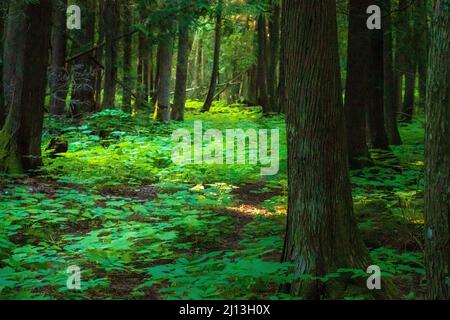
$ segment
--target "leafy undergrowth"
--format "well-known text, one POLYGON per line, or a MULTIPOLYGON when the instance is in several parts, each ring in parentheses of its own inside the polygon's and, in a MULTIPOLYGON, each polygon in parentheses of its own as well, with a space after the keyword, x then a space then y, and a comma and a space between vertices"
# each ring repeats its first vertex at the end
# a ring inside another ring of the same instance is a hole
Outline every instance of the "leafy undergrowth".
MULTIPOLYGON (((236 105, 228 107, 217 103, 210 114, 199 114, 199 104, 190 101, 186 123, 160 124, 132 117, 119 111, 107 110, 76 123, 65 120, 48 119, 43 144, 43 151, 52 137, 59 137, 69 142, 69 152, 55 158, 46 153, 45 166, 36 178, 3 176, 0 183, 0 298, 8 299, 296 299, 278 292, 280 284, 292 280, 288 265, 279 263, 285 226, 287 191, 284 119, 280 116, 262 118, 258 109, 236 105), (172 132, 183 127, 193 132, 194 122, 202 119, 204 129, 215 128, 222 130, 238 127, 242 129, 280 128, 280 172, 277 176, 261 178, 259 166, 249 165, 176 165, 171 162, 172 132), (70 290, 66 287, 68 266, 78 266, 81 270, 81 291, 70 290)), ((420 298, 423 292, 422 239, 422 212, 423 130, 420 121, 401 129, 406 144, 393 148, 392 153, 373 151, 374 165, 353 172, 355 211, 361 230, 375 262, 381 267, 384 276, 391 277, 406 299, 420 298)), ((357 276, 368 276, 360 270, 349 270, 357 276)), ((319 280, 326 282, 336 274, 319 280)), ((346 299, 359 299, 365 297, 351 296, 346 299)))

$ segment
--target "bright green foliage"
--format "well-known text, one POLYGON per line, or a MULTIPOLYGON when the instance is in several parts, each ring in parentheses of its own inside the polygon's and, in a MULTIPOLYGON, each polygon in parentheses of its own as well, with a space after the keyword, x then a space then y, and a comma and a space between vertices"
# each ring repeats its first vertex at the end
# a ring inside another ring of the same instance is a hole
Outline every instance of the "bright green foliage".
MULTIPOLYGON (((163 125, 132 117, 119 111, 107 110, 90 117, 78 125, 48 120, 43 150, 51 137, 58 136, 69 141, 69 152, 54 159, 46 157, 42 173, 45 178, 3 177, 0 184, 0 297, 26 299, 147 299, 156 298, 213 299, 290 299, 295 298, 277 292, 280 284, 293 280, 288 265, 278 263, 283 243, 287 196, 285 129, 282 116, 262 118, 258 109, 215 103, 211 113, 200 115, 201 102, 189 101, 186 122, 163 125), (280 174, 261 179, 258 166, 197 165, 175 166, 171 160, 171 134, 177 127, 192 130, 194 121, 202 118, 205 129, 250 128, 279 128, 281 137, 280 160, 280 174), (82 271, 82 291, 69 291, 66 287, 66 268, 71 265, 79 265, 82 271)), ((360 227, 373 259, 381 268, 384 276, 391 277, 409 300, 422 296, 423 265, 420 253, 422 220, 423 129, 419 121, 402 129, 406 145, 393 149, 394 157, 373 150, 374 166, 353 172, 355 211, 360 227)), ((318 279, 323 282, 341 276, 368 278, 364 270, 343 269, 318 279)), ((356 294, 345 299, 366 299, 356 294)))

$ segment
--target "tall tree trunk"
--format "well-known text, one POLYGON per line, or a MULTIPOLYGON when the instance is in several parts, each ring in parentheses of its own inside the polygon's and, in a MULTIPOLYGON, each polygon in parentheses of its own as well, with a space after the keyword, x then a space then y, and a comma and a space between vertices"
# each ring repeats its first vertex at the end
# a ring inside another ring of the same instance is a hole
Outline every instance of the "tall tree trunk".
MULTIPOLYGON (((95 76, 95 92, 94 97, 96 108, 98 109, 102 106, 101 96, 103 87, 103 69, 97 66, 95 76)), ((103 43, 105 36, 104 32, 105 30, 105 26, 103 14, 104 10, 105 0, 100 0, 98 6, 97 11, 99 15, 97 20, 98 36, 97 43, 103 43)), ((95 52, 95 57, 98 62, 103 63, 104 51, 104 46, 100 46, 95 52)))
POLYGON ((42 164, 41 155, 41 141, 43 125, 45 91, 50 48, 52 4, 50 0, 42 0, 24 5, 20 2, 13 4, 9 13, 5 49, 5 70, 4 75, 6 98, 7 103, 10 107, 5 124, 0 132, 0 172, 13 173, 23 173, 37 168, 42 164))
POLYGON ((154 118, 159 121, 166 122, 170 120, 170 90, 171 78, 172 60, 173 38, 172 31, 170 27, 163 31, 163 33, 160 37, 159 42, 159 80, 157 101, 157 105, 154 118))
POLYGON ((113 109, 116 107, 115 102, 117 75, 117 52, 116 45, 114 40, 118 33, 119 6, 118 2, 116 0, 112 0, 107 2, 104 7, 105 31, 105 68, 104 91, 102 109, 113 109))
POLYGON ((67 0, 53 0, 53 18, 51 43, 52 47, 52 54, 50 76, 51 97, 50 102, 50 113, 53 115, 63 115, 65 110, 68 86, 68 73, 66 67, 67 38, 66 25, 66 16, 67 0))
MULTIPOLYGON (((132 36, 128 36, 123 39, 123 55, 122 70, 123 74, 122 101, 122 107, 123 111, 127 113, 131 113, 132 99, 131 73, 132 55, 132 36)), ((123 34, 128 33, 133 23, 132 18, 132 12, 129 1, 126 1, 123 6, 123 34)))
POLYGON ((185 21, 180 21, 179 24, 178 54, 177 61, 176 82, 175 89, 174 102, 172 112, 172 119, 176 121, 184 121, 184 117, 186 97, 186 89, 188 68, 189 48, 189 23, 185 21))
MULTIPOLYGON (((384 107, 384 29, 376 30, 370 30, 370 50, 367 59, 369 66, 369 104, 367 118, 369 136, 369 140, 372 147, 378 149, 389 149, 389 142, 385 126, 384 107)), ((381 7, 382 7, 382 0, 371 1, 381 7)))
POLYGON ((427 116, 425 162, 425 264, 428 286, 428 298, 446 300, 450 298, 449 284, 450 264, 450 159, 450 66, 450 0, 437 0, 435 5, 429 57, 426 115, 427 116))
MULTIPOLYGON (((295 276, 309 275, 316 277, 322 277, 341 268, 354 268, 366 270, 370 263, 369 254, 360 237, 353 216, 352 199, 348 163, 348 153, 345 140, 345 127, 338 54, 336 16, 336 4, 335 0, 309 1, 286 0, 283 12, 286 36, 285 41, 286 45, 284 58, 288 72, 286 76, 287 103, 288 163, 289 190, 287 231, 283 254, 283 262, 294 263, 295 276)), ((293 295, 300 295, 303 299, 344 298, 346 279, 338 278, 323 282, 316 280, 296 280, 285 289, 293 295)), ((364 283, 362 290, 367 291, 364 283)))
POLYGON ((213 65, 211 79, 208 94, 201 112, 208 112, 212 105, 214 98, 218 80, 219 74, 220 53, 222 33, 222 20, 223 0, 216 0, 218 1, 217 5, 217 9, 215 31, 215 37, 214 52, 213 65))
MULTIPOLYGON (((76 117, 80 116, 81 112, 91 112, 95 110, 95 82, 96 66, 92 59, 89 55, 83 55, 83 56, 75 60, 71 68, 73 81, 72 86, 71 102, 70 103, 72 116, 76 117)), ((95 37, 95 0, 80 0, 79 3, 83 13, 83 25, 81 30, 76 30, 74 31, 76 42, 74 43, 72 48, 80 52, 93 45, 95 37)))
POLYGON ((415 42, 417 46, 417 51, 416 49, 417 57, 418 68, 419 84, 419 106, 420 110, 425 110, 426 95, 427 79, 427 64, 428 52, 429 40, 427 0, 417 0, 416 9, 416 13, 417 33, 415 42))
POLYGON ((399 0, 397 9, 396 30, 395 62, 395 83, 394 92, 396 96, 396 109, 398 112, 402 112, 403 102, 403 77, 406 73, 408 68, 407 65, 408 54, 411 54, 408 51, 408 38, 410 31, 409 19, 409 15, 408 11, 411 4, 409 0, 399 0))
MULTIPOLYGON (((278 112, 280 113, 285 112, 286 100, 286 86, 285 82, 286 74, 286 61, 282 58, 280 59, 279 76, 279 82, 277 96, 278 112)), ((281 41, 280 50, 280 57, 284 57, 285 45, 285 32, 284 28, 285 24, 284 21, 281 22, 280 43, 281 41)), ((284 12, 285 0, 281 0, 281 11, 284 12)), ((285 17, 282 14, 282 21, 285 17)))
POLYGON ((367 109, 370 103, 370 96, 366 93, 370 92, 370 72, 366 55, 371 55, 370 36, 371 30, 368 30, 366 23, 367 19, 366 15, 366 11, 372 0, 349 0, 349 26, 348 37, 347 78, 345 100, 345 108, 347 131, 347 138, 349 150, 349 159, 352 167, 357 168, 364 166, 370 157, 367 145, 366 132, 366 121, 367 109))
POLYGON ((278 78, 277 74, 278 68, 280 61, 280 5, 275 0, 271 0, 271 12, 272 10, 271 18, 269 23, 270 43, 270 60, 268 78, 268 94, 270 98, 270 108, 274 111, 279 109, 278 104, 277 94, 278 84, 278 78))
POLYGON ((263 14, 260 14, 257 21, 257 36, 258 40, 257 51, 257 59, 258 73, 257 77, 258 89, 258 102, 262 107, 265 114, 269 113, 271 111, 271 107, 269 104, 269 100, 267 90, 267 68, 266 45, 266 33, 267 35, 265 18, 263 14))
POLYGON ((384 90, 385 88, 384 97, 384 102, 385 122, 389 143, 392 145, 401 145, 402 142, 398 128, 396 102, 396 97, 394 89, 395 87, 395 83, 393 61, 393 39, 392 35, 393 33, 391 12, 392 10, 391 0, 383 0, 384 24, 383 22, 384 30, 384 90))

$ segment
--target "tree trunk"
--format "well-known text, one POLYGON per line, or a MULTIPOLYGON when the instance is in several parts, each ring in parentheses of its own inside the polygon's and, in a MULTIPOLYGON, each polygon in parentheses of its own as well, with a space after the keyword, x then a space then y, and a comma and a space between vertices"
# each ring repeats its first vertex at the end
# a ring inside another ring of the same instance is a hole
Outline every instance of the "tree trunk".
POLYGON ((180 20, 179 25, 178 54, 177 61, 176 82, 175 89, 174 102, 172 112, 172 119, 176 121, 184 121, 184 117, 186 97, 186 88, 188 68, 189 48, 189 23, 180 20))
MULTIPOLYGON (((103 70, 101 67, 97 67, 95 75, 95 90, 94 97, 96 108, 99 109, 102 104, 101 97, 103 81, 103 70)), ((103 15, 105 2, 103 0, 98 1, 99 5, 97 9, 99 14, 97 27, 98 29, 98 43, 103 43, 105 38, 104 34, 105 28, 104 18, 103 15)), ((101 63, 103 63, 104 51, 104 46, 100 46, 95 52, 95 56, 97 60, 101 63)))
POLYGON ((159 80, 157 101, 157 105, 154 118, 159 121, 166 122, 170 120, 170 88, 171 80, 172 58, 173 37, 171 28, 167 28, 169 29, 163 31, 163 33, 160 37, 159 42, 159 80))
POLYGON ((59 116, 64 114, 68 87, 68 73, 66 67, 66 46, 67 42, 66 23, 66 16, 67 0, 62 0, 60 1, 53 1, 53 14, 52 37, 51 41, 52 49, 52 54, 50 74, 51 100, 50 98, 50 114, 59 116))
POLYGON ((116 86, 117 76, 117 52, 116 45, 114 40, 118 33, 119 7, 118 9, 119 4, 116 0, 112 0, 107 2, 104 7, 105 31, 105 68, 104 91, 102 109, 114 109, 115 107, 116 86))
POLYGON ((267 68, 266 45, 266 33, 267 35, 265 18, 263 14, 260 14, 257 21, 257 36, 258 40, 257 51, 257 59, 258 73, 257 77, 258 89, 258 102, 262 107, 264 115, 271 111, 267 90, 267 68))
MULTIPOLYGON (((369 139, 371 146, 376 149, 380 149, 389 150, 389 143, 385 126, 384 107, 384 31, 375 29, 376 30, 370 30, 370 50, 368 53, 367 59, 369 66, 369 102, 367 122, 368 125, 369 139)), ((372 2, 382 8, 382 0, 372 1, 372 2)), ((384 20, 382 24, 384 26, 384 20)))
POLYGON ((408 37, 410 33, 409 16, 408 11, 411 4, 409 0, 399 0, 397 10, 396 32, 395 63, 395 83, 394 92, 396 96, 396 109, 398 112, 402 112, 403 100, 403 77, 406 73, 408 68, 407 65, 407 56, 412 52, 408 52, 408 37))
POLYGON ((10 107, 5 124, 0 132, 0 172, 9 173, 23 173, 37 168, 42 164, 41 155, 41 140, 43 124, 45 91, 50 48, 52 4, 50 0, 42 0, 25 5, 19 2, 12 5, 8 20, 7 32, 5 46, 5 70, 4 77, 7 103, 10 107))
POLYGON ((450 298, 449 289, 450 255, 450 193, 450 109, 450 32, 450 0, 436 0, 431 38, 428 73, 427 96, 426 114, 427 118, 425 157, 425 264, 428 286, 428 298, 433 300, 438 299, 446 300, 450 298))
POLYGON ((401 137, 398 128, 396 102, 396 96, 394 91, 395 85, 393 62, 393 44, 392 33, 393 33, 391 12, 392 10, 391 0, 383 0, 384 24, 383 22, 384 30, 384 103, 385 121, 388 138, 390 145, 401 145, 402 143, 401 137))
MULTIPOLYGON (((293 263, 295 276, 310 275, 314 277, 322 277, 341 268, 354 268, 366 270, 370 263, 369 254, 360 237, 353 216, 352 199, 348 163, 348 155, 345 136, 345 127, 338 54, 336 16, 336 4, 335 0, 309 1, 286 0, 284 12, 285 18, 285 52, 286 70, 287 112, 289 200, 286 238, 283 253, 283 261, 293 263)), ((296 280, 284 289, 292 294, 300 296, 305 299, 336 298, 343 298, 349 279, 336 278, 325 282, 317 280, 296 280)), ((360 290, 366 291, 365 283, 360 290)))
POLYGON ((219 73, 220 53, 222 33, 222 12, 223 0, 218 0, 217 9, 215 31, 215 37, 214 52, 213 65, 211 79, 208 94, 201 112, 208 112, 212 105, 214 98, 218 79, 219 73))
POLYGON ((416 0, 417 2, 415 7, 416 17, 416 37, 415 42, 417 47, 416 51, 417 55, 418 72, 419 80, 419 106, 420 110, 424 111, 425 109, 426 96, 427 76, 427 62, 428 56, 429 36, 428 23, 427 4, 427 0, 416 0))
POLYGON ((349 18, 347 72, 347 78, 345 100, 345 108, 347 132, 347 138, 349 150, 349 157, 350 165, 355 168, 363 167, 368 161, 370 157, 367 145, 366 132, 366 118, 367 110, 371 97, 366 93, 370 92, 370 72, 366 55, 371 55, 370 38, 370 31, 366 25, 367 18, 365 13, 372 0, 349 0, 349 18))
POLYGON ((2 127, 5 119, 7 115, 6 112, 6 108, 4 104, 3 79, 3 54, 4 32, 4 23, 5 25, 4 19, 5 11, 4 13, 4 9, 0 4, 0 130, 2 127))
MULTIPOLYGON (((277 96, 278 112, 280 113, 285 112, 286 100, 286 89, 285 91, 286 86, 285 82, 286 74, 286 68, 285 66, 286 62, 284 59, 280 59, 279 76, 279 82, 277 96)), ((285 24, 283 21, 281 22, 280 43, 281 41, 280 50, 280 57, 284 57, 285 45, 285 32, 284 28, 285 24)), ((284 11, 285 0, 281 0, 281 11, 284 11)), ((282 15, 282 21, 284 19, 284 15, 282 15)))
POLYGON ((270 43, 270 60, 268 78, 268 94, 270 98, 270 109, 278 111, 279 107, 278 106, 277 92, 278 86, 278 78, 277 74, 278 68, 280 61, 280 5, 275 0, 271 0, 271 8, 272 10, 271 19, 269 23, 270 43))
MULTIPOLYGON (((80 116, 81 112, 91 112, 95 110, 95 82, 96 66, 92 59, 89 55, 85 55, 73 61, 74 63, 71 69, 73 76, 72 90, 70 106, 71 106, 71 113, 74 118, 80 116)), ((95 37, 95 0, 83 0, 78 2, 83 12, 83 25, 81 30, 76 30, 74 31, 76 42, 72 47, 78 51, 81 51, 93 45, 95 37)))
MULTIPOLYGON (((132 36, 128 36, 123 39, 123 57, 122 68, 123 75, 122 106, 122 110, 127 113, 131 113, 132 97, 131 73, 132 55, 132 36)), ((124 20, 123 25, 123 34, 128 33, 133 23, 132 18, 132 12, 129 1, 126 1, 123 6, 123 16, 124 20)))

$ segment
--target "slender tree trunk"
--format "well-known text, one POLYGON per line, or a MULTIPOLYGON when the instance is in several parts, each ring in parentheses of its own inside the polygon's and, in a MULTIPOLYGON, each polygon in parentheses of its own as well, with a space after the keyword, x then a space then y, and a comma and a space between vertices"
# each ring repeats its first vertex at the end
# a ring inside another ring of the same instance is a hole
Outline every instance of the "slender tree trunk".
MULTIPOLYGON (((89 55, 85 55, 75 60, 71 69, 72 73, 72 90, 70 106, 71 106, 71 113, 74 118, 80 116, 81 112, 91 112, 95 110, 95 82, 96 66, 95 64, 89 55)), ((77 42, 71 47, 78 51, 81 51, 93 45, 95 37, 95 0, 80 0, 79 3, 83 13, 83 25, 81 30, 75 30, 74 32, 77 42)))
MULTIPOLYGON (((123 39, 123 60, 122 65, 123 79, 122 102, 122 107, 123 111, 127 113, 131 113, 132 97, 131 73, 132 55, 132 36, 128 36, 123 39)), ((123 6, 123 16, 124 20, 123 25, 123 34, 128 33, 133 23, 132 18, 132 12, 129 1, 126 1, 123 6)))
MULTIPOLYGON (((101 97, 102 93, 103 85, 103 69, 97 66, 95 76, 95 92, 94 97, 96 109, 99 109, 102 105, 101 97)), ((103 43, 105 36, 104 32, 105 30, 105 26, 103 14, 104 10, 104 6, 105 4, 104 0, 99 0, 99 5, 97 10, 99 15, 97 22, 98 34, 98 38, 97 43, 103 43)), ((97 60, 101 63, 103 63, 104 51, 104 46, 102 46, 95 51, 95 56, 97 60)))
POLYGON ((392 9, 391 0, 383 0, 384 24, 383 22, 384 30, 384 90, 385 88, 384 97, 384 106, 386 130, 387 132, 389 143, 392 145, 401 145, 402 142, 398 128, 396 104, 396 98, 394 90, 395 84, 393 61, 393 42, 392 35, 393 33, 391 13, 392 9))
POLYGON ((186 89, 188 68, 189 48, 189 24, 184 21, 180 21, 179 24, 178 53, 177 62, 176 81, 175 90, 174 103, 172 111, 172 119, 176 121, 184 121, 184 117, 186 97, 186 89))
POLYGON ((5 31, 4 28, 5 21, 4 20, 4 16, 6 15, 5 10, 1 4, 0 6, 0 130, 2 127, 5 119, 7 115, 6 112, 6 108, 4 104, 3 72, 3 45, 5 37, 4 36, 5 31))
POLYGON ((365 165, 368 161, 370 157, 367 145, 366 132, 366 120, 367 110, 371 97, 366 93, 370 92, 370 72, 368 64, 367 55, 371 55, 370 36, 371 30, 368 29, 366 23, 367 20, 366 11, 372 0, 349 0, 349 17, 347 79, 346 87, 345 102, 347 133, 347 138, 349 149, 349 158, 351 166, 355 168, 359 168, 365 165))
POLYGON ((201 112, 208 112, 212 105, 214 98, 218 79, 219 75, 220 51, 221 46, 222 30, 222 12, 223 0, 218 0, 217 6, 217 10, 215 32, 215 37, 214 52, 213 65, 211 79, 208 94, 201 112))
POLYGON ((170 90, 171 78, 172 60, 173 38, 172 32, 171 28, 167 28, 160 37, 159 42, 159 67, 160 69, 158 90, 157 105, 154 118, 159 121, 166 122, 170 120, 170 90))
MULTIPOLYGON (((370 30, 370 50, 368 53, 369 75, 369 94, 368 121, 369 140, 373 148, 386 150, 389 149, 389 142, 385 126, 384 107, 384 31, 375 29, 376 30, 370 30)), ((382 7, 382 0, 371 1, 381 7, 382 7)))
POLYGON ((277 90, 278 88, 278 78, 277 74, 278 68, 280 61, 280 5, 275 0, 271 0, 271 8, 272 10, 271 19, 269 23, 270 43, 270 61, 268 79, 268 92, 270 99, 270 106, 271 110, 279 110, 277 95, 278 96, 277 90))
POLYGON ((425 264, 428 286, 428 298, 446 300, 450 299, 449 284, 450 260, 450 155, 450 57, 450 0, 437 0, 435 5, 429 57, 426 116, 427 116, 425 158, 425 264))
MULTIPOLYGON (((322 277, 341 268, 354 268, 364 270, 371 264, 368 252, 360 237, 353 216, 352 199, 348 163, 348 153, 345 138, 345 127, 338 54, 336 15, 336 4, 335 0, 310 1, 286 0, 284 14, 286 48, 284 58, 288 72, 286 76, 287 104, 288 162, 289 199, 287 229, 282 261, 294 264, 295 276, 310 275, 314 277, 322 277)), ((303 299, 340 298, 345 296, 346 285, 351 279, 336 278, 325 282, 317 280, 296 280, 284 289, 294 295, 300 295, 303 299)), ((365 281, 361 281, 361 290, 367 292, 365 281)))
POLYGON ((67 41, 66 24, 66 16, 67 0, 61 0, 59 1, 53 0, 53 14, 52 37, 51 41, 52 47, 52 54, 50 76, 51 97, 50 102, 50 113, 53 115, 63 115, 65 110, 68 86, 68 73, 66 67, 66 51, 67 53, 66 45, 67 41))
MULTIPOLYGON (((287 102, 286 99, 286 89, 285 91, 286 86, 285 82, 286 74, 286 61, 282 58, 280 59, 279 76, 279 81, 277 97, 278 96, 277 102, 278 106, 278 112, 280 113, 285 112, 285 107, 287 102)), ((280 43, 281 41, 280 50, 280 57, 284 57, 285 45, 285 32, 284 28, 285 24, 284 21, 281 22, 280 43)), ((281 0, 281 11, 284 11, 285 0, 281 0)), ((284 15, 282 15, 282 21, 284 19, 284 15)))
POLYGON ((410 32, 409 17, 408 11, 411 4, 409 0, 399 0, 397 10, 396 32, 395 63, 395 83, 394 92, 396 95, 396 109, 398 112, 402 112, 403 100, 403 77, 407 71, 407 55, 411 53, 408 50, 408 36, 410 32))
POLYGON ((428 19, 427 8, 427 0, 417 0, 416 8, 417 24, 417 34, 415 42, 417 46, 417 61, 418 65, 419 87, 419 106, 420 110, 425 110, 426 95, 427 79, 427 64, 429 41, 428 19))
POLYGON ((0 172, 11 173, 23 173, 37 168, 42 164, 41 155, 41 141, 43 125, 45 91, 50 48, 52 4, 50 0, 41 0, 26 5, 14 3, 9 13, 5 49, 5 71, 4 75, 6 100, 10 107, 5 124, 0 132, 0 172))
POLYGON ((262 107, 265 114, 269 113, 271 110, 267 90, 267 68, 266 45, 266 33, 267 35, 265 19, 264 14, 260 14, 257 21, 257 39, 258 37, 257 55, 258 77, 257 75, 258 91, 258 102, 262 107))
POLYGON ((119 12, 118 3, 116 0, 112 0, 107 2, 104 7, 105 31, 105 68, 104 91, 102 109, 113 109, 117 106, 115 104, 117 73, 117 52, 116 45, 114 40, 118 33, 118 26, 119 12))

